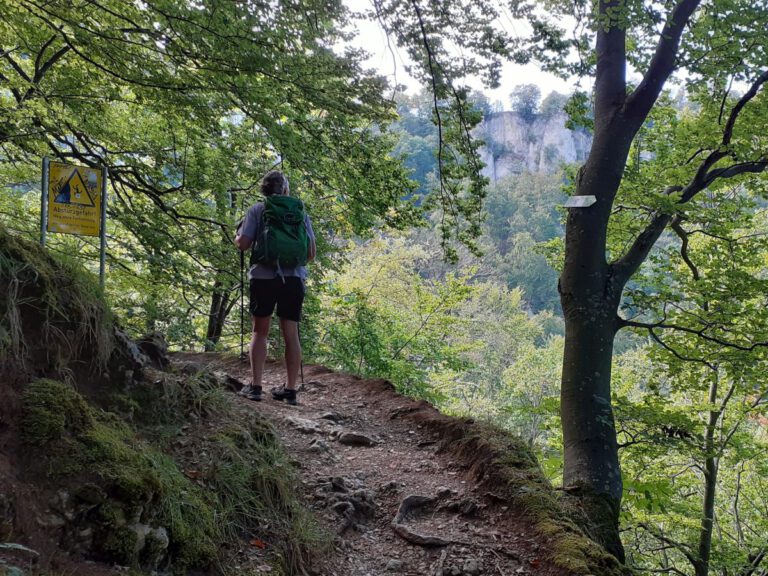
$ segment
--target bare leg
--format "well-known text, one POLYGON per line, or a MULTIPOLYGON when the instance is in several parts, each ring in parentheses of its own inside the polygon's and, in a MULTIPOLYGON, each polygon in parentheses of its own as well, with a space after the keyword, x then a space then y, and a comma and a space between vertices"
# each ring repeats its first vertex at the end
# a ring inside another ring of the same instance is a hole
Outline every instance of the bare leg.
POLYGON ((287 377, 286 389, 292 390, 296 390, 297 378, 301 362, 301 347, 298 330, 298 323, 294 321, 280 318, 280 327, 284 338, 285 346, 285 362, 287 377))
POLYGON ((262 386, 263 371, 267 353, 267 340, 270 328, 271 320, 271 316, 265 317, 252 317, 253 323, 252 337, 249 350, 252 375, 252 386, 257 388, 262 386))

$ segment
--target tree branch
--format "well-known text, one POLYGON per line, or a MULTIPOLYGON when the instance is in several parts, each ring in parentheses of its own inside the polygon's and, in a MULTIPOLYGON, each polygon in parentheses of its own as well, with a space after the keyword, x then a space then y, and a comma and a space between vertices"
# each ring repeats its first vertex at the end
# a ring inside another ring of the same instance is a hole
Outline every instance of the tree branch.
MULTIPOLYGON (((30 97, 39 83, 44 77, 48 70, 70 50, 69 46, 64 46, 52 55, 42 66, 38 66, 42 52, 39 54, 36 63, 36 69, 32 80, 32 84, 25 93, 22 98, 23 101, 30 97)), ((46 46, 51 42, 49 41, 41 50, 44 50, 46 46)))
POLYGON ((748 555, 748 560, 749 564, 742 569, 738 574, 738 576, 753 576, 768 553, 768 549, 764 548, 756 552, 748 555))
POLYGON ((672 215, 660 213, 654 216, 651 221, 644 230, 640 233, 626 253, 621 258, 610 265, 619 286, 623 287, 640 266, 645 260, 658 239, 672 218, 672 215))
POLYGON ((8 61, 19 76, 24 80, 29 83, 31 83, 31 79, 19 64, 11 57, 10 52, 5 52, 2 56, 8 61))
POLYGON ((677 217, 671 221, 671 227, 681 240, 681 244, 680 253, 683 260, 692 272, 693 279, 697 281, 699 280, 700 276, 698 269, 690 258, 688 253, 689 237, 687 232, 682 228, 679 217, 677 217))
POLYGON ((768 70, 766 70, 754 81, 750 88, 739 100, 730 113, 724 132, 722 142, 723 146, 730 144, 731 139, 734 126, 739 114, 746 104, 756 96, 760 88, 768 79, 768 70))
POLYGON ((620 319, 620 323, 622 327, 630 327, 646 329, 650 331, 657 329, 670 329, 692 334, 700 337, 705 340, 718 344, 718 345, 743 351, 750 352, 759 347, 768 347, 768 341, 753 342, 748 345, 741 344, 705 334, 705 332, 713 326, 709 324, 700 329, 691 328, 661 321, 654 323, 648 323, 631 320, 620 319))
MULTIPOLYGON (((671 214, 656 213, 646 227, 637 237, 625 254, 610 265, 614 276, 622 288, 645 260, 661 234, 672 219, 671 214)), ((677 186, 670 186, 663 192, 667 195, 681 191, 683 187, 677 186)))
POLYGON ((43 44, 39 50, 35 60, 35 70, 40 69, 41 63, 44 55, 48 47, 54 42, 58 35, 54 34, 45 42, 43 44))
POLYGON ((695 569, 698 565, 699 561, 688 545, 673 540, 655 530, 655 529, 644 523, 640 523, 638 526, 644 529, 649 534, 660 541, 672 546, 683 554, 687 558, 695 569))
POLYGON ((693 179, 685 188, 682 193, 680 203, 688 202, 695 195, 706 188, 717 178, 729 178, 744 173, 758 173, 764 171, 768 165, 768 160, 765 156, 755 161, 737 163, 727 167, 712 169, 715 164, 728 155, 728 148, 732 140, 734 127, 740 113, 749 101, 755 97, 762 85, 768 82, 768 69, 755 79, 750 88, 736 103, 729 115, 724 128, 720 146, 709 154, 699 167, 693 179))
MULTIPOLYGON (((731 143, 734 127, 740 113, 749 101, 755 97, 762 85, 768 82, 768 69, 755 79, 750 88, 738 101, 730 113, 724 128, 720 146, 711 152, 702 162, 691 181, 685 186, 671 186, 666 189, 665 194, 680 192, 681 196, 678 205, 685 204, 697 194, 708 187, 717 179, 731 178, 744 173, 760 173, 768 169, 768 154, 755 161, 740 162, 720 168, 712 168, 716 163, 728 155, 727 149, 731 143)), ((644 261, 666 226, 672 219, 672 215, 658 213, 638 236, 625 255, 611 265, 616 278, 622 287, 644 261)), ((687 2, 691 2, 695 0, 682 0, 681 5, 687 2)), ((687 256, 683 253, 684 261, 687 256)))
MULTIPOLYGON (((686 573, 678 569, 673 566, 667 566, 669 567, 658 569, 650 569, 646 568, 642 571, 649 573, 656 574, 667 574, 672 573, 677 574, 680 576, 688 576, 686 573)), ((673 545, 668 545, 667 548, 678 549, 673 545)))
POLYGON ((37 68, 32 81, 36 84, 39 83, 50 68, 67 53, 71 49, 67 46, 63 46, 50 57, 41 67, 37 68))
MULTIPOLYGON (((438 150, 437 157, 438 165, 439 187, 441 198, 444 204, 451 196, 447 192, 445 183, 444 154, 443 121, 441 117, 438 98, 437 71, 435 68, 438 64, 436 60, 429 42, 429 38, 421 12, 417 0, 412 0, 412 4, 418 20, 423 44, 427 54, 427 58, 432 86, 433 96, 433 109, 435 113, 436 125, 438 132, 438 150)), ((441 211, 441 222, 444 226, 445 217, 444 212, 441 211)))
POLYGON ((644 120, 659 96, 664 85, 674 69, 681 38, 684 30, 692 15, 702 0, 680 0, 669 13, 659 38, 654 55, 641 82, 627 100, 627 113, 636 119, 644 120))

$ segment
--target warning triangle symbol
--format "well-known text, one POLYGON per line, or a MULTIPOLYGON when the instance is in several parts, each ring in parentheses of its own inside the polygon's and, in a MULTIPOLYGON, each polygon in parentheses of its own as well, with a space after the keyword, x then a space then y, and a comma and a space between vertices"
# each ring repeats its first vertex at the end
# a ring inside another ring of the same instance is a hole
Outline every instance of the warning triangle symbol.
POLYGON ((95 207, 95 203, 78 170, 76 168, 70 176, 55 198, 53 202, 64 204, 73 204, 82 206, 95 207))

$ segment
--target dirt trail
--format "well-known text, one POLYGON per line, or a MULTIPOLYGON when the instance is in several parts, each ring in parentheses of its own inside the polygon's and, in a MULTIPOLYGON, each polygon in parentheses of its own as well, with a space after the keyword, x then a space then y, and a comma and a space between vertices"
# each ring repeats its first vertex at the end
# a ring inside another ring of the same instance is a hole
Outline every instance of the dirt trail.
MULTIPOLYGON (((268 362, 265 372, 265 399, 258 403, 239 397, 238 402, 245 409, 258 411, 270 419, 299 467, 305 501, 338 536, 332 555, 315 572, 327 576, 376 576, 389 574, 441 576, 565 574, 547 561, 549 550, 530 530, 527 520, 494 497, 492 487, 479 484, 459 452, 442 446, 439 422, 447 419, 425 403, 415 402, 396 393, 388 382, 331 372, 320 366, 305 366, 298 407, 271 400, 268 388, 282 384, 285 373, 280 365, 268 362), (428 497, 426 503, 410 498, 405 503, 416 503, 396 526, 391 525, 405 499, 412 495, 428 497)), ((226 373, 242 381, 250 381, 248 365, 237 360, 202 354, 175 354, 175 363, 193 363, 226 373)))

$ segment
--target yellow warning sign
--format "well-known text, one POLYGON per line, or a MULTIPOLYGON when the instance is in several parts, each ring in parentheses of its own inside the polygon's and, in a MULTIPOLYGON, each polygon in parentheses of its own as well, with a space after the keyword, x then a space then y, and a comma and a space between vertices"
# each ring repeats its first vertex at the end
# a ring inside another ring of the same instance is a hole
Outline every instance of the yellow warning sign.
POLYGON ((51 232, 95 236, 100 235, 102 177, 100 169, 50 162, 48 182, 48 223, 47 230, 51 232))

